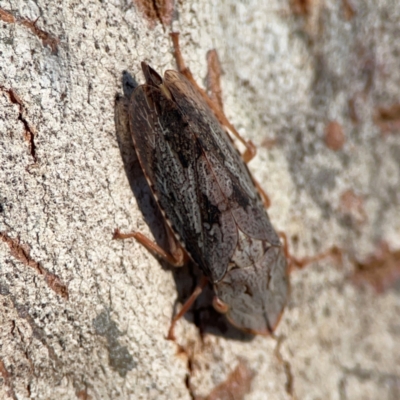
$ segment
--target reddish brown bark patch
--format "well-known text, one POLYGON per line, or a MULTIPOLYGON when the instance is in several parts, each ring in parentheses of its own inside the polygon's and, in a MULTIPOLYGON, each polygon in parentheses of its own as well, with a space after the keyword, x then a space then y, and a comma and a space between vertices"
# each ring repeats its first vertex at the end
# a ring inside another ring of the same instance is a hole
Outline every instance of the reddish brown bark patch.
POLYGON ((253 371, 249 368, 246 362, 240 361, 236 368, 229 374, 226 380, 212 390, 212 391, 207 397, 203 398, 198 398, 195 400, 243 400, 246 394, 250 393, 252 381, 255 375, 253 371))
POLYGON ((37 162, 36 155, 35 133, 24 116, 25 112, 24 111, 24 107, 21 99, 13 89, 7 89, 3 87, 0 87, 0 90, 2 90, 8 94, 11 103, 18 105, 19 111, 18 120, 21 121, 24 126, 24 136, 25 140, 29 143, 29 150, 32 157, 35 163, 37 162))
POLYGON ((144 16, 149 22, 152 29, 155 25, 158 21, 164 26, 169 26, 172 21, 174 9, 174 0, 132 0, 137 8, 144 16))
POLYGON ((357 195, 351 188, 342 193, 340 199, 339 212, 344 216, 352 220, 350 222, 360 225, 367 221, 367 217, 366 213, 364 209, 364 201, 361 195, 357 195))
POLYGON ((382 107, 378 107, 376 110, 374 120, 381 130, 382 134, 396 133, 400 133, 400 103, 396 103, 391 106, 386 108, 382 107))
POLYGON ((352 20, 354 18, 356 13, 354 8, 349 1, 350 0, 342 0, 343 14, 345 20, 348 21, 352 20))
POLYGON ((77 398, 80 400, 91 400, 94 398, 87 393, 87 389, 83 389, 76 393, 77 398))
POLYGON ((313 1, 311 0, 292 0, 290 4, 293 13, 297 15, 308 16, 310 13, 313 1))
POLYGON ((335 151, 341 150, 343 147, 346 139, 341 125, 335 121, 330 121, 325 128, 325 133, 324 140, 327 147, 332 150, 335 151))
POLYGON ((38 20, 32 21, 28 19, 22 18, 21 20, 20 18, 20 23, 30 29, 32 33, 34 33, 42 42, 43 46, 48 47, 50 48, 53 54, 57 54, 58 50, 58 45, 60 41, 59 39, 47 32, 41 29, 36 25, 37 21, 38 20))
POLYGON ((379 294, 394 286, 400 279, 400 250, 395 251, 391 251, 387 243, 381 242, 374 253, 362 262, 355 261, 355 271, 352 277, 352 282, 358 286, 370 286, 379 294))
POLYGON ((0 19, 7 23, 18 23, 26 27, 35 35, 41 40, 44 46, 48 46, 51 50, 53 54, 57 54, 58 50, 58 45, 60 40, 53 35, 37 27, 37 20, 33 21, 29 19, 16 17, 11 13, 5 10, 0 8, 0 19))
POLYGON ((8 236, 5 232, 0 232, 0 239, 9 246, 10 250, 12 256, 21 262, 25 265, 31 267, 38 273, 44 276, 45 280, 47 284, 52 290, 65 299, 68 300, 68 289, 66 285, 61 281, 61 279, 54 274, 48 271, 38 262, 32 259, 30 255, 30 250, 28 246, 20 243, 19 239, 13 239, 8 236))
POLYGON ((7 11, 0 8, 0 19, 5 22, 8 23, 15 23, 16 19, 15 18, 12 14, 7 11))

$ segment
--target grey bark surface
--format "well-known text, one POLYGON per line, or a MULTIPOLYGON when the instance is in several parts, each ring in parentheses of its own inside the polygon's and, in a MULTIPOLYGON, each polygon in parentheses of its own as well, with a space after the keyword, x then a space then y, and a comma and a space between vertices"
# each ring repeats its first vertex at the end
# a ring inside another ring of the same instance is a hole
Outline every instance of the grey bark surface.
MULTIPOLYGON (((0 399, 187 399, 204 397, 228 376, 242 358, 256 374, 246 399, 400 399, 400 292, 398 286, 377 295, 372 289, 355 287, 350 280, 354 267, 351 258, 364 259, 384 240, 392 250, 400 250, 400 129, 384 136, 374 120, 375 108, 400 103, 400 43, 398 39, 399 1, 350 1, 355 13, 353 19, 345 19, 345 1, 311 0, 309 16, 295 16, 287 1, 185 1, 175 4, 173 28, 181 32, 182 54, 201 86, 206 82, 206 51, 216 47, 223 67, 222 87, 226 114, 245 138, 253 140, 260 149, 249 167, 272 199, 269 215, 276 229, 287 233, 291 252, 298 257, 315 254, 336 245, 343 250, 344 258, 340 265, 328 259, 291 274, 291 298, 274 338, 250 337, 235 331, 211 311, 209 303, 181 320, 176 329, 177 344, 165 339, 177 299, 187 298, 197 281, 189 267, 175 271, 160 263, 135 241, 111 241, 114 229, 137 230, 163 241, 161 223, 135 157, 126 124, 126 93, 143 80, 139 62, 146 60, 159 72, 175 67, 168 27, 149 23, 131 2, 64 1, 60 4, 49 1, 1 1, 0 40, 0 230, 3 236, 0 246, 0 399), (348 189, 362 196, 366 219, 349 218, 341 212, 340 197, 348 189), (343 148, 335 153, 324 144, 324 129, 329 121, 339 121, 347 138, 343 148), (348 103, 354 99, 358 121, 352 118, 348 103), (268 139, 276 139, 269 149, 268 139)), ((204 303, 213 295, 205 293, 204 303)))

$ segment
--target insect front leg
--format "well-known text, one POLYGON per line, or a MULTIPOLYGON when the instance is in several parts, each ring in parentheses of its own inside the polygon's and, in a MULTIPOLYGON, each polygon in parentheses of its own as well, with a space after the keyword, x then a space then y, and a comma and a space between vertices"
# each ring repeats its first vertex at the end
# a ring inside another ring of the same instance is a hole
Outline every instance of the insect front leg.
MULTIPOLYGON (((246 141, 229 121, 223 112, 222 91, 220 82, 221 72, 221 67, 218 55, 215 49, 211 50, 207 53, 207 65, 208 69, 207 80, 207 88, 210 92, 210 96, 197 84, 190 70, 185 63, 180 49, 178 32, 172 32, 171 34, 174 48, 174 54, 177 64, 178 69, 193 85, 205 100, 214 113, 220 123, 228 129, 246 148, 245 152, 241 155, 245 163, 247 163, 251 161, 256 154, 256 148, 254 144, 251 140, 246 141)), ((269 197, 258 182, 253 178, 253 180, 262 198, 265 207, 268 209, 271 203, 269 197)))
POLYGON ((122 233, 117 229, 114 232, 113 239, 120 239, 134 238, 149 251, 167 262, 171 265, 175 267, 183 266, 188 259, 188 256, 186 252, 175 238, 174 234, 171 232, 170 228, 166 227, 167 237, 169 245, 170 251, 168 252, 166 251, 150 239, 141 233, 140 232, 122 233))
MULTIPOLYGON (((214 48, 207 53, 207 59, 208 69, 207 82, 208 90, 210 93, 210 98, 213 102, 221 111, 223 114, 222 91, 220 83, 221 67, 217 52, 214 48)), ((247 164, 256 155, 256 148, 251 141, 245 141, 236 130, 229 122, 227 126, 232 133, 246 146, 246 150, 242 157, 247 164)), ((269 208, 271 203, 269 197, 255 178, 253 177, 254 183, 262 198, 265 207, 269 208)))
POLYGON ((179 32, 172 32, 171 34, 174 48, 174 54, 179 72, 183 74, 193 85, 205 100, 214 113, 219 122, 229 130, 246 148, 245 152, 242 155, 244 162, 248 163, 256 154, 256 148, 254 144, 251 140, 247 141, 243 138, 229 121, 223 112, 221 96, 222 94, 220 84, 220 72, 221 70, 216 51, 212 50, 210 55, 207 57, 209 73, 208 75, 213 77, 210 81, 214 82, 213 88, 211 87, 211 91, 216 93, 211 96, 216 98, 217 100, 213 101, 202 88, 198 85, 189 69, 185 63, 180 49, 179 40, 179 32))

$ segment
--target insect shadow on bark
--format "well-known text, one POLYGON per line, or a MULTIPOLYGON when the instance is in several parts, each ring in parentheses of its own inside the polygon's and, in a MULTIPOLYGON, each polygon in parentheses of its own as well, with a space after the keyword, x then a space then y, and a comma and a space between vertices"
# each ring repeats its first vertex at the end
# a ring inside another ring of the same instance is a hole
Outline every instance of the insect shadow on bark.
MULTIPOLYGON (((123 95, 117 95, 115 102, 115 118, 116 137, 127 178, 145 222, 148 226, 157 244, 164 249, 168 250, 167 234, 165 230, 164 219, 147 182, 137 157, 130 132, 129 124, 128 107, 131 95, 138 85, 137 81, 125 70, 122 76, 123 95)), ((192 322, 198 327, 200 334, 209 333, 229 339, 244 341, 251 341, 255 336, 244 332, 231 325, 224 315, 217 312, 212 305, 214 291, 209 284, 203 291, 187 314, 183 318, 192 322)), ((202 276, 202 272, 191 260, 183 267, 175 268, 160 260, 162 268, 172 271, 177 291, 177 297, 175 305, 175 314, 177 305, 186 301, 192 293, 202 276)))

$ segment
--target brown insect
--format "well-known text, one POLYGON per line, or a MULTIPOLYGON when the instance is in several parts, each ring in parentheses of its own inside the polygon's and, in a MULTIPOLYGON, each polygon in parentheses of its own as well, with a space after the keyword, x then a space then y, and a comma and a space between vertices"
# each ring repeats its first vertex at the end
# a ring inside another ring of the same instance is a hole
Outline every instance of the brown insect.
POLYGON ((179 48, 178 33, 172 34, 179 72, 172 70, 166 71, 163 78, 146 63, 142 61, 142 69, 147 83, 136 88, 130 99, 129 114, 130 128, 136 152, 148 183, 164 216, 171 250, 166 251, 140 233, 121 234, 117 229, 113 237, 119 239, 133 237, 148 249, 174 266, 180 266, 190 259, 200 267, 205 276, 201 283, 173 320, 168 337, 173 339, 173 328, 176 321, 187 311, 209 280, 215 289, 214 307, 225 314, 231 323, 244 331, 255 334, 269 334, 276 328, 288 298, 289 289, 287 253, 270 222, 265 206, 269 204, 268 198, 251 175, 246 164, 256 153, 252 142, 245 142, 226 118, 222 110, 218 71, 219 65, 216 51, 208 53, 209 77, 213 92, 210 97, 197 85, 183 60, 179 48), (242 156, 237 150, 227 131, 236 136, 248 148, 242 156))

